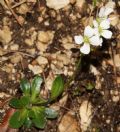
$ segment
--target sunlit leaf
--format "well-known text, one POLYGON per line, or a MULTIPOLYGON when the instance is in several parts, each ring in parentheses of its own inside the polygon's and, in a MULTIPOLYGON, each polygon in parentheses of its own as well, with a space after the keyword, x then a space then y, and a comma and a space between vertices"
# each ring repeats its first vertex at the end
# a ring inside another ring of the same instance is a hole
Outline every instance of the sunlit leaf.
POLYGON ((10 100, 10 106, 11 106, 15 108, 22 108, 29 104, 30 100, 30 97, 28 96, 22 96, 21 99, 13 98, 10 100))
POLYGON ((39 108, 37 107, 33 109, 34 113, 34 118, 32 120, 34 124, 37 128, 44 129, 44 128, 46 124, 46 120, 45 109, 43 108, 39 108))
POLYGON ((20 100, 16 98, 12 98, 9 103, 10 105, 11 106, 15 108, 22 108, 21 103, 20 105, 20 100))
POLYGON ((30 128, 32 124, 32 122, 29 117, 27 117, 24 123, 24 127, 25 126, 28 128, 30 128))
POLYGON ((49 101, 41 97, 40 97, 36 99, 35 99, 33 103, 33 104, 38 105, 47 104, 48 102, 49 101))
POLYGON ((39 93, 40 91, 40 87, 43 81, 43 79, 39 76, 37 76, 33 79, 31 89, 32 95, 31 99, 32 98, 33 101, 39 93))
POLYGON ((27 114, 28 112, 25 108, 24 110, 18 111, 15 112, 10 119, 9 122, 10 127, 15 128, 19 128, 23 125, 26 118, 27 118, 27 114))
POLYGON ((54 100, 55 99, 63 92, 64 88, 64 84, 63 80, 61 76, 57 76, 52 85, 51 94, 51 100, 54 100))
POLYGON ((20 83, 20 87, 23 92, 25 95, 29 95, 30 93, 30 84, 27 79, 22 79, 20 83))

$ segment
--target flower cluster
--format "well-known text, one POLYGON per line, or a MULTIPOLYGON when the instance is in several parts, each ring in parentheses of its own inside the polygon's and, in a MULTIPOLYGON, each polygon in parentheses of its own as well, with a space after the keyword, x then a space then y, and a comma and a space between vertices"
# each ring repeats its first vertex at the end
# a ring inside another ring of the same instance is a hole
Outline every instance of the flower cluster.
POLYGON ((109 7, 104 6, 104 7, 101 8, 99 12, 98 17, 97 16, 96 20, 93 20, 93 24, 92 27, 90 26, 85 27, 84 34, 84 36, 78 35, 79 36, 74 36, 75 43, 83 46, 80 47, 80 49, 81 53, 85 54, 89 54, 90 53, 90 49, 91 45, 94 46, 102 46, 103 39, 101 38, 103 37, 107 39, 110 39, 112 36, 112 32, 109 30, 110 26, 110 19, 108 18, 109 14, 113 12, 113 9, 109 7))

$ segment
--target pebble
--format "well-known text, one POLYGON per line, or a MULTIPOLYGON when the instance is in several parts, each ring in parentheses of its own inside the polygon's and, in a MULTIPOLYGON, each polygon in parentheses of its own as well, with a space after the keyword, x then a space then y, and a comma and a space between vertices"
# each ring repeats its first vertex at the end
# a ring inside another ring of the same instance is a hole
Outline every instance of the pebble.
MULTIPOLYGON (((27 38, 26 37, 25 42, 28 46, 33 46, 37 36, 37 32, 35 31, 31 31, 32 33, 30 37, 31 38, 27 38)), ((32 29, 31 28, 31 30, 32 30, 32 29)), ((33 30, 34 30, 34 29, 33 28, 33 30)))
POLYGON ((29 12, 30 9, 29 8, 27 4, 25 3, 23 3, 23 5, 22 3, 18 9, 18 13, 21 14, 27 14, 25 13, 29 12))
POLYGON ((42 73, 44 69, 40 66, 36 65, 32 66, 34 65, 29 64, 28 67, 33 73, 34 75, 42 73))
POLYGON ((54 36, 54 32, 52 31, 45 31, 47 32, 43 31, 39 31, 38 34, 38 41, 43 42, 43 44, 47 44, 48 43, 52 40, 54 36))
POLYGON ((10 59, 13 64, 15 64, 19 63, 22 59, 22 55, 18 54, 20 53, 16 53, 12 56, 11 57, 10 59))
POLYGON ((47 47, 48 46, 43 43, 38 41, 36 44, 37 49, 42 52, 46 51, 47 47))
POLYGON ((11 37, 12 34, 8 26, 3 26, 3 27, 2 31, 0 28, 0 42, 2 42, 4 44, 9 44, 9 43, 12 39, 12 35, 11 37))
POLYGON ((57 62, 61 61, 64 65, 68 65, 70 62, 70 58, 65 54, 58 54, 56 59, 59 61, 57 62))
POLYGON ((65 7, 66 6, 70 3, 70 0, 46 0, 46 3, 49 8, 54 8, 52 9, 58 10, 65 7))
POLYGON ((48 64, 48 60, 44 57, 40 56, 38 57, 37 57, 36 61, 37 61, 39 65, 44 65, 48 64))
POLYGON ((75 6, 81 9, 81 7, 82 9, 85 3, 85 0, 76 0, 76 2, 75 6))
POLYGON ((33 49, 26 49, 26 53, 27 52, 32 55, 35 55, 36 51, 35 48, 31 48, 33 49))
POLYGON ((91 122, 92 116, 91 117, 92 113, 92 107, 91 103, 86 100, 84 101, 83 101, 80 107, 79 112, 81 120, 81 128, 83 132, 85 132, 89 126, 91 122))
POLYGON ((19 45, 18 44, 14 44, 10 46, 10 49, 13 50, 18 50, 19 49, 19 45))
POLYGON ((120 97, 118 96, 112 96, 113 103, 114 102, 118 102, 120 99, 120 97))

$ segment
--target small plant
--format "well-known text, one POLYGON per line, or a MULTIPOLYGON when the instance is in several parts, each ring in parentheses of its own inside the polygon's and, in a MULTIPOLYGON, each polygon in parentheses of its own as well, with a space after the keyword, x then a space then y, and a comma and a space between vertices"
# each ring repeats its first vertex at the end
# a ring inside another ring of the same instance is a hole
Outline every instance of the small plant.
POLYGON ((50 95, 48 99, 44 99, 40 94, 40 88, 43 81, 43 80, 40 76, 36 76, 32 81, 31 85, 26 79, 22 79, 20 83, 20 86, 23 93, 21 97, 19 99, 17 98, 12 98, 10 101, 10 106, 16 109, 15 113, 12 115, 9 121, 9 123, 10 127, 15 128, 19 128, 24 125, 25 126, 29 128, 32 124, 33 125, 38 128, 43 129, 45 126, 48 118, 49 119, 53 119, 57 117, 58 113, 54 110, 48 107, 48 105, 54 101, 63 91, 64 87, 64 84, 62 79, 61 76, 57 76, 55 80, 53 82, 51 91, 50 95))

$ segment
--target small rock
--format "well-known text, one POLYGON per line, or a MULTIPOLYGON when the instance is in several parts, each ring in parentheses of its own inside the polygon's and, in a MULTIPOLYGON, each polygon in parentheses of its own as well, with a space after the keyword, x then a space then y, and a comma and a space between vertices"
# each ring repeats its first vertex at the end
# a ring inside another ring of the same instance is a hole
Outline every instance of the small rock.
POLYGON ((0 32, 0 42, 4 43, 2 44, 7 44, 11 41, 12 37, 11 34, 12 34, 8 26, 4 26, 2 31, 1 29, 0 32))
POLYGON ((3 68, 4 71, 8 73, 12 73, 12 71, 14 68, 13 64, 9 64, 4 67, 3 68))
POLYGON ((18 16, 18 20, 20 25, 23 25, 25 21, 24 17, 20 16, 18 16))
POLYGON ((114 102, 118 102, 120 99, 119 95, 115 96, 112 96, 113 103, 114 102))
POLYGON ((77 1, 75 0, 70 0, 70 3, 73 4, 77 1))
POLYGON ((89 126, 91 122, 92 116, 91 117, 92 113, 92 107, 91 103, 87 101, 83 101, 83 102, 80 107, 79 112, 81 120, 81 126, 82 132, 85 132, 89 126))
POLYGON ((6 9, 8 9, 8 8, 4 0, 0 0, 0 4, 6 9))
POLYGON ((40 24, 43 20, 43 17, 38 17, 38 21, 40 24))
POLYGON ((102 80, 98 74, 96 77, 96 83, 95 88, 97 89, 101 89, 102 85, 102 80))
POLYGON ((57 60, 62 62, 63 64, 68 65, 70 63, 70 59, 67 55, 63 54, 58 54, 57 56, 57 60))
POLYGON ((9 97, 11 96, 3 92, 0 92, 0 98, 4 98, 9 97))
POLYGON ((30 39, 25 39, 25 43, 29 46, 32 46, 33 44, 32 40, 30 39))
POLYGON ((35 60, 37 61, 39 65, 44 65, 48 64, 48 60, 44 57, 40 56, 35 60))
POLYGON ((34 66, 30 64, 29 63, 28 67, 34 74, 34 75, 42 73, 44 69, 41 67, 37 65, 34 65, 34 66))
POLYGON ((119 15, 115 14, 117 15, 113 14, 111 15, 110 15, 109 19, 110 17, 110 22, 112 26, 115 26, 119 24, 119 18, 120 20, 119 15))
POLYGON ((17 53, 16 53, 10 58, 11 62, 15 64, 20 62, 22 59, 22 58, 21 54, 17 53))
POLYGON ((36 51, 35 48, 31 48, 33 49, 26 49, 26 53, 27 52, 32 55, 35 55, 36 51))
POLYGON ((7 16, 2 19, 4 27, 5 26, 10 26, 11 24, 10 18, 8 18, 7 16))
POLYGON ((67 50, 69 50, 75 47, 75 46, 72 41, 72 38, 69 36, 65 37, 67 38, 62 38, 62 39, 61 43, 62 41, 62 46, 67 50))
POLYGON ((100 72, 96 69, 97 68, 92 65, 90 65, 90 69, 92 73, 96 76, 96 75, 100 75, 100 72))
POLYGON ((25 39, 25 43, 29 46, 30 46, 34 45, 34 41, 35 41, 37 36, 37 32, 35 31, 34 30, 30 38, 25 39))
POLYGON ((58 128, 59 132, 80 132, 79 128, 77 124, 77 122, 74 116, 69 112, 68 113, 64 115, 60 123, 58 128))
POLYGON ((76 0, 76 2, 75 6, 81 9, 82 8, 83 8, 84 3, 85 5, 85 0, 76 0))
POLYGON ((45 26, 49 26, 50 24, 48 20, 47 19, 44 23, 45 26))
POLYGON ((53 38, 54 36, 54 32, 52 31, 45 31, 47 32, 43 31, 39 31, 38 34, 38 41, 42 42, 46 44, 50 42, 53 38))
POLYGON ((46 0, 47 3, 46 3, 49 8, 54 8, 52 9, 58 10, 65 7, 66 6, 71 2, 68 0, 46 0))
POLYGON ((19 45, 18 44, 14 44, 10 46, 10 49, 13 50, 18 50, 19 49, 19 45))
POLYGON ((59 68, 55 66, 57 65, 51 64, 50 66, 54 74, 62 74, 63 72, 63 71, 61 68, 57 69, 59 68))
MULTIPOLYGON (((117 53, 114 57, 115 65, 116 67, 120 67, 120 55, 118 54, 117 53)), ((108 59, 108 63, 114 66, 113 62, 114 61, 110 59, 109 61, 108 59)))
POLYGON ((117 77, 117 83, 120 84, 120 77, 117 77))
POLYGON ((47 47, 47 45, 43 44, 43 43, 38 41, 36 44, 37 49, 41 51, 42 52, 46 51, 47 47))
POLYGON ((108 124, 110 124, 110 119, 107 119, 106 122, 108 124))
POLYGON ((25 3, 23 3, 23 5, 22 3, 18 9, 18 13, 23 14, 27 14, 25 13, 29 12, 30 9, 29 8, 27 4, 25 3))

